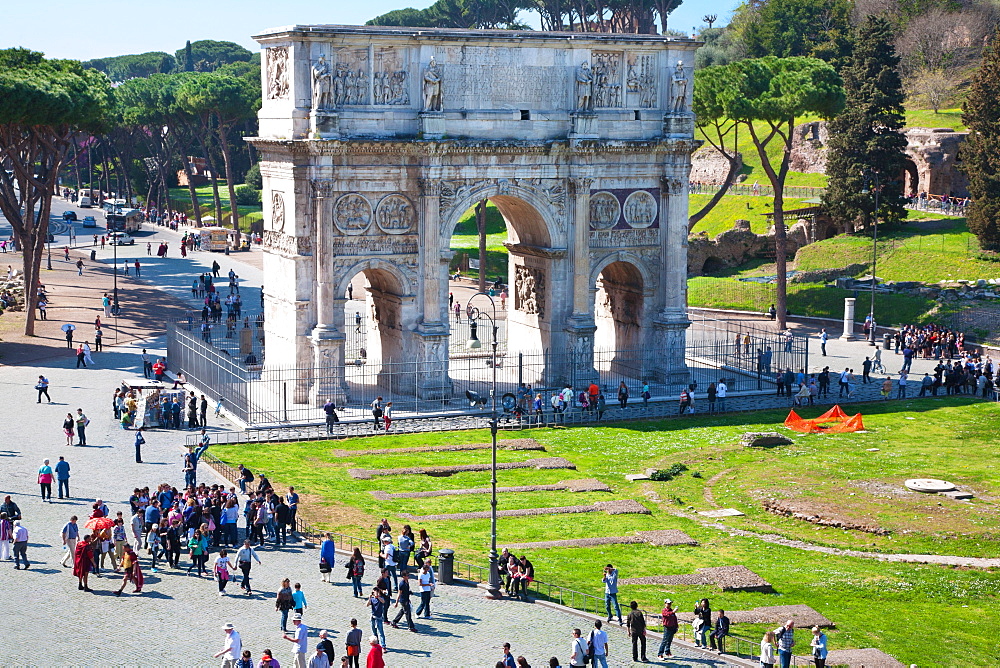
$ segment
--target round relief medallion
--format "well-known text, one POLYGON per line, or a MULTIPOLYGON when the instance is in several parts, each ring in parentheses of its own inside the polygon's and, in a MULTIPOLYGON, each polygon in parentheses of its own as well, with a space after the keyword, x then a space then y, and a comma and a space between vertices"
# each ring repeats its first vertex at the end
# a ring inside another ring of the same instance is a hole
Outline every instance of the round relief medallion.
POLYGON ((365 197, 356 193, 350 193, 341 196, 336 202, 334 208, 334 223, 341 232, 348 235, 361 235, 369 228, 373 214, 371 205, 365 197))
POLYGON ((624 206, 624 217, 629 226, 633 228, 648 228, 655 222, 658 207, 655 198, 647 191, 643 190, 639 190, 632 193, 626 198, 624 206))
POLYGON ((591 196, 590 201, 590 224, 593 229, 602 230, 609 229, 615 226, 618 222, 620 215, 620 206, 617 197, 611 193, 606 191, 601 191, 591 196))
POLYGON ((405 196, 398 194, 392 194, 385 197, 378 203, 375 213, 376 224, 383 233, 396 235, 405 234, 411 230, 414 217, 414 210, 412 204, 405 196))
POLYGON ((284 231, 285 223, 285 208, 282 193, 273 191, 272 196, 271 223, 271 229, 279 232, 284 231))

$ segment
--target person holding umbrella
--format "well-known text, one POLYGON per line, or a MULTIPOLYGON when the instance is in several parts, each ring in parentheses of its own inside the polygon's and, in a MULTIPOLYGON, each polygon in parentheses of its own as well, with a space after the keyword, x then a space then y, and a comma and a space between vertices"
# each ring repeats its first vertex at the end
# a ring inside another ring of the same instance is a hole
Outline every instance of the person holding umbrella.
POLYGON ((61 330, 65 333, 67 343, 67 347, 71 349, 73 348, 73 332, 75 329, 75 325, 68 323, 61 326, 61 330))

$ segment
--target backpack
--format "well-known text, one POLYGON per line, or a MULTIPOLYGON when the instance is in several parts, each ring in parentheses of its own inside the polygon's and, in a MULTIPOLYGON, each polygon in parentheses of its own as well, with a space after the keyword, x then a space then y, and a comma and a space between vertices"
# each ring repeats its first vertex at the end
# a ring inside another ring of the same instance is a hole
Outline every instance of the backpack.
POLYGON ((353 577, 363 577, 365 569, 365 565, 364 561, 357 560, 353 562, 352 573, 353 577))

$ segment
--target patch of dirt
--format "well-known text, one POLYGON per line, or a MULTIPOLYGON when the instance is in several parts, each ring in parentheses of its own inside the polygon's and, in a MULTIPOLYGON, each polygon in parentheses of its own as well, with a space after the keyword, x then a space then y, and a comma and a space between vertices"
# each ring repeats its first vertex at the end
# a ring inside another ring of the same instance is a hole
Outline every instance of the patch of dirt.
POLYGON ((847 484, 879 497, 884 497, 895 498, 914 495, 917 494, 903 487, 880 481, 874 481, 850 480, 847 484))

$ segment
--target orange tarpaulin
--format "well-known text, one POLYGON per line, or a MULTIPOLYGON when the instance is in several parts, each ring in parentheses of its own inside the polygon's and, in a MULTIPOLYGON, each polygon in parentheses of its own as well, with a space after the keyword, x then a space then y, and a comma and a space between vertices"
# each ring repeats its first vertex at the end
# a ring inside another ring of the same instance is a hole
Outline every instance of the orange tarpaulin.
POLYGON ((845 433, 863 431, 864 427, 861 413, 856 414, 852 417, 848 416, 839 406, 836 405, 828 411, 815 419, 803 419, 793 410, 791 410, 783 425, 792 430, 804 433, 845 433))

